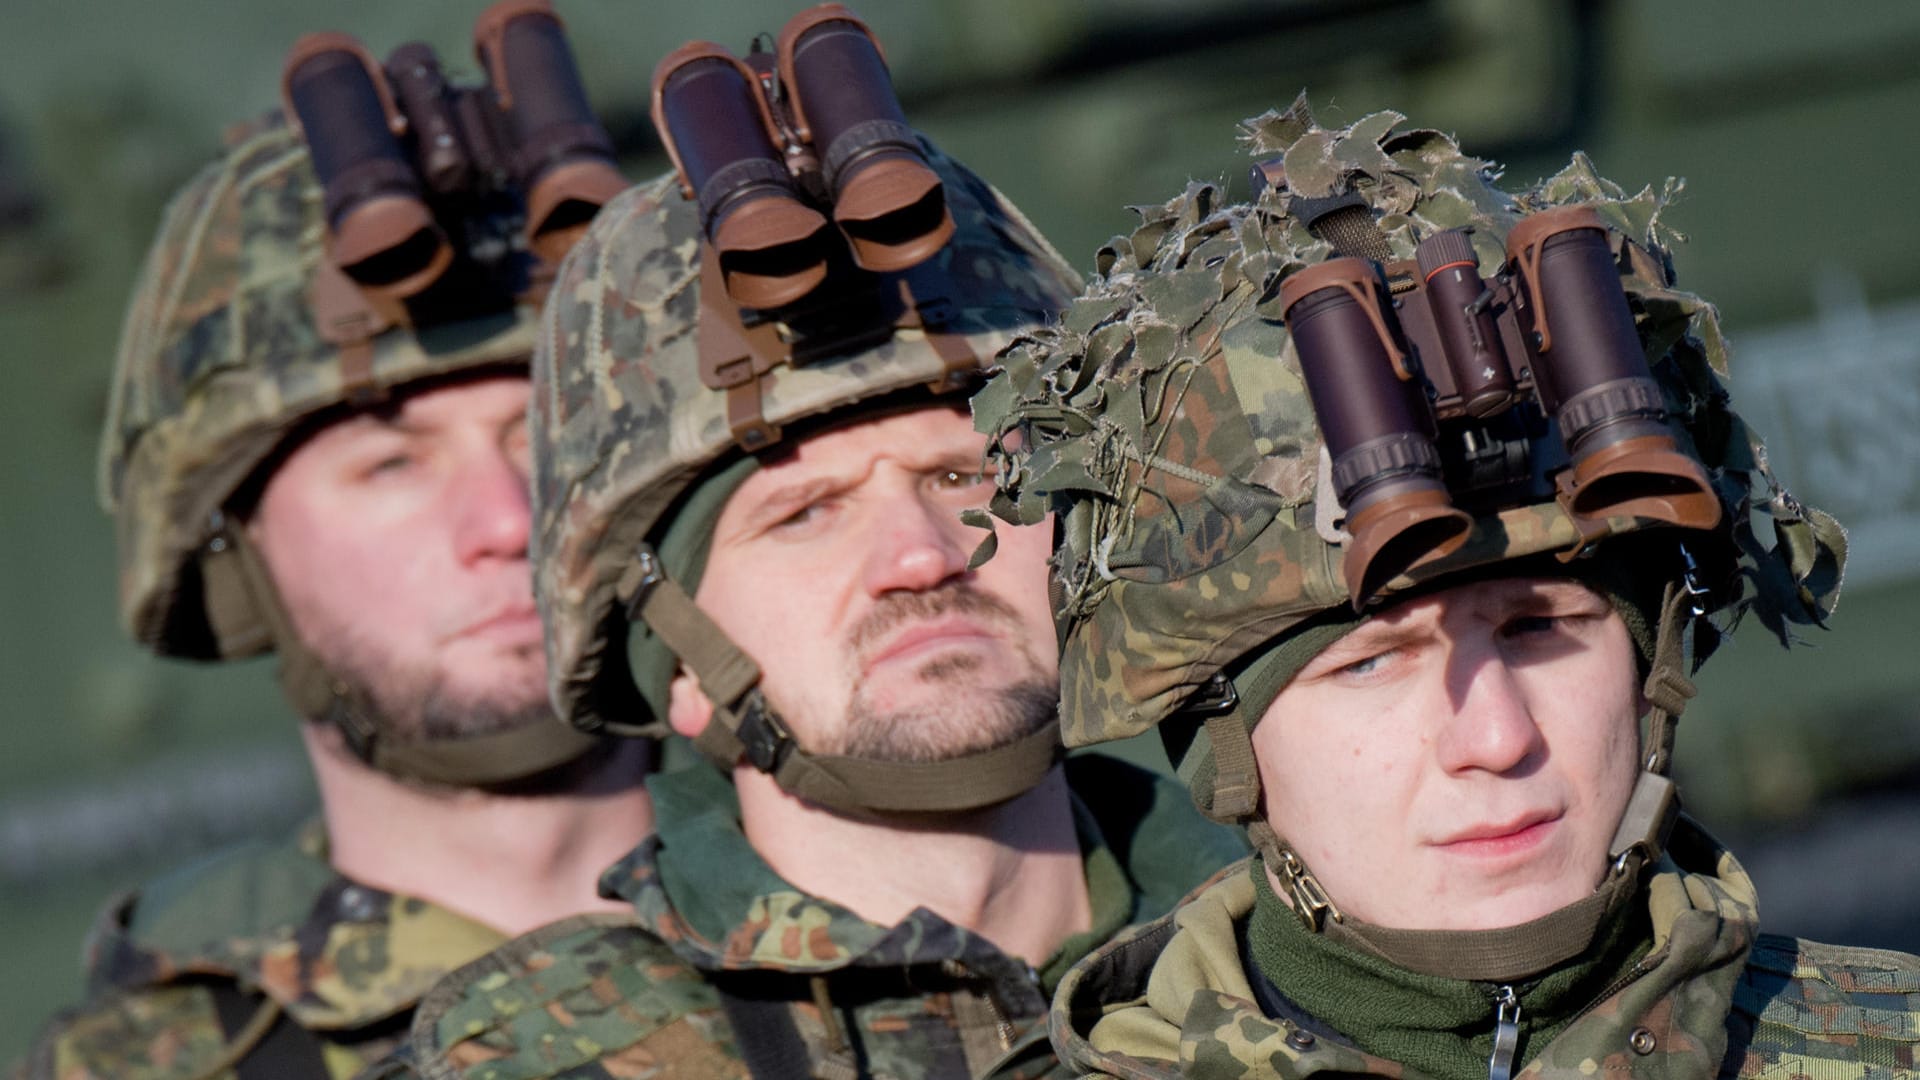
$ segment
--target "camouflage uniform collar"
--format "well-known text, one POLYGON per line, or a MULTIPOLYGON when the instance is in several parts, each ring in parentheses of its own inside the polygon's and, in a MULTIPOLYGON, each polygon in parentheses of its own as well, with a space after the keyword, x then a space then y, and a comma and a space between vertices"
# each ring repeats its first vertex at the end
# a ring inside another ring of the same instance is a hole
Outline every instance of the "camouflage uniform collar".
MULTIPOLYGON (((737 797, 731 785, 713 769, 691 768, 650 778, 657 832, 602 877, 602 891, 632 902, 648 925, 689 963, 705 970, 770 968, 793 973, 820 974, 846 968, 950 961, 985 971, 1017 964, 992 943, 921 908, 893 927, 880 926, 841 906, 807 894, 783 879, 752 849, 740 825, 737 797)), ((1176 896, 1239 851, 1231 834, 1198 817, 1183 792, 1164 780, 1129 784, 1123 780, 1146 779, 1143 771, 1115 760, 1088 754, 1067 763, 1075 822, 1094 912, 1091 929, 1067 940, 1041 968, 1042 985, 1050 989, 1064 970, 1127 923, 1165 910, 1176 896), (1113 776, 1117 769, 1143 776, 1113 776)))
MULTIPOLYGON (((1401 1063, 1380 1059, 1285 1018, 1272 1020, 1260 1010, 1246 973, 1239 935, 1254 906, 1253 859, 1233 867, 1166 918, 1137 928, 1093 953, 1068 973, 1055 996, 1051 1024, 1064 1061, 1075 1069, 1139 1077, 1217 1075, 1205 1067, 1182 1072, 1176 1063, 1217 1061, 1220 1076, 1240 1076, 1249 1062, 1289 1080, 1330 1073, 1424 1079, 1401 1063)), ((1646 895, 1653 931, 1650 951, 1633 972, 1548 1044, 1519 1076, 1593 1074, 1603 1070, 1642 1070, 1638 1059, 1658 1053, 1664 1075, 1709 1080, 1716 1075, 1727 1046, 1726 1018, 1758 930, 1753 884, 1733 856, 1694 823, 1683 818, 1664 861, 1650 878, 1646 895)))
POLYGON ((326 833, 315 821, 287 841, 241 845, 175 872, 116 900, 102 915, 89 942, 89 975, 96 989, 152 987, 199 975, 235 980, 276 1000, 299 1026, 315 1030, 345 1030, 371 1024, 409 1010, 442 975, 504 943, 503 934, 426 901, 354 883, 325 863, 326 833))

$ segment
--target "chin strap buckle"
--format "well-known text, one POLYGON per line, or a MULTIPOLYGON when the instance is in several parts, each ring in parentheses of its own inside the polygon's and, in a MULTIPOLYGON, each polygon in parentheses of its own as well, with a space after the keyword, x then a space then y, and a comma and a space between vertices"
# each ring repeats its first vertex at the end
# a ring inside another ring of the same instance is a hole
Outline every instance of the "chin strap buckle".
POLYGON ((1290 894, 1294 910, 1309 930, 1319 932, 1328 919, 1336 923, 1344 922, 1344 917, 1318 881, 1291 850, 1283 848, 1280 852, 1281 865, 1279 871, 1290 894))
POLYGON ((734 734, 742 745, 744 758, 759 771, 771 775, 777 772, 794 750, 794 740, 779 717, 768 705, 763 694, 756 687, 748 692, 739 707, 739 722, 734 734))
POLYGON ((1657 859, 1663 850, 1681 810, 1677 786, 1670 778, 1654 772, 1642 771, 1639 777, 1619 826, 1609 846, 1613 875, 1625 873, 1632 857, 1638 853, 1643 863, 1657 859))

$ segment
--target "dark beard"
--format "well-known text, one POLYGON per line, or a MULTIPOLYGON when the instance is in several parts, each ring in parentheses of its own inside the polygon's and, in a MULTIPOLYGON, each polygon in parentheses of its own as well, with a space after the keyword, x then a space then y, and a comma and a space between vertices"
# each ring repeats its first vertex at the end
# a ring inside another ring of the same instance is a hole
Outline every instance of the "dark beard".
MULTIPOLYGON (((867 708, 857 695, 850 709, 839 753, 867 760, 924 763, 966 757, 1009 745, 1041 729, 1053 719, 1058 707, 1057 682, 1035 677, 995 691, 975 691, 934 709, 916 709, 879 712, 867 708)), ((930 669, 963 661, 968 669, 976 666, 972 657, 932 661, 921 674, 934 680, 930 669)), ((955 689, 963 693, 968 689, 957 677, 955 689)))
MULTIPOLYGON (((465 739, 523 728, 536 723, 554 723, 553 711, 541 685, 522 695, 505 688, 491 696, 478 696, 471 691, 454 693, 444 680, 431 673, 403 670, 349 634, 338 634, 325 649, 315 649, 330 674, 348 687, 356 703, 374 714, 369 717, 378 738, 403 743, 465 739)), ((529 646, 512 654, 514 661, 524 662, 539 655, 539 647, 529 646)))
MULTIPOLYGON (((933 657, 917 670, 918 678, 950 690, 951 694, 934 707, 880 710, 873 707, 856 680, 841 737, 832 752, 865 760, 924 763, 970 756, 1012 744, 1046 726, 1058 712, 1058 682, 1040 667, 1023 633, 1010 640, 1027 670, 1024 677, 1006 687, 984 688, 973 682, 981 665, 977 656, 966 653, 933 657)), ((930 591, 889 594, 850 633, 851 655, 859 659, 902 623, 956 613, 1020 631, 1018 615, 1004 600, 955 582, 930 591)))

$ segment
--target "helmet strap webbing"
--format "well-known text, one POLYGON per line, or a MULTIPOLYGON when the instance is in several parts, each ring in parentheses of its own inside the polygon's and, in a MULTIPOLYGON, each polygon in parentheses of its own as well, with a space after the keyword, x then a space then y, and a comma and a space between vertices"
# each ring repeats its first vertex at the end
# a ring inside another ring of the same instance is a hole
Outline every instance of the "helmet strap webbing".
POLYGON ((209 609, 232 613, 244 605, 266 628, 279 659, 278 678, 284 692, 300 716, 330 725, 340 732, 343 744, 358 760, 388 775, 446 785, 479 786, 523 779, 572 761, 599 744, 599 738, 558 723, 532 723, 497 732, 468 737, 395 741, 381 737, 374 705, 360 692, 332 674, 296 631, 261 555, 242 529, 223 524, 214 541, 207 546, 202 564, 209 609))
POLYGON ((642 544, 635 562, 617 587, 631 618, 646 625, 695 677, 714 708, 711 720, 695 739, 696 747, 725 768, 743 758, 786 791, 828 808, 847 813, 944 813, 992 806, 1038 786, 1062 755, 1057 720, 1010 744, 976 754, 934 762, 900 762, 831 755, 813 755, 800 748, 759 687, 760 669, 665 571, 650 545, 642 544))
MULTIPOLYGON (((1547 971, 1588 950, 1606 924, 1637 892, 1643 868, 1659 860, 1680 811, 1677 789, 1668 775, 1677 719, 1697 690, 1685 671, 1685 630, 1697 613, 1694 595, 1674 582, 1663 593, 1654 654, 1642 692, 1649 702, 1646 760, 1609 847, 1608 867, 1599 887, 1589 896, 1519 926, 1483 931, 1405 930, 1368 924, 1341 911, 1298 854, 1265 820, 1253 813, 1246 827, 1263 864, 1280 883, 1279 891, 1308 928, 1418 974, 1473 981, 1507 981, 1547 971)), ((1250 734, 1235 714, 1211 717, 1206 727, 1217 763, 1216 790, 1234 791, 1250 777, 1257 784, 1250 734)))

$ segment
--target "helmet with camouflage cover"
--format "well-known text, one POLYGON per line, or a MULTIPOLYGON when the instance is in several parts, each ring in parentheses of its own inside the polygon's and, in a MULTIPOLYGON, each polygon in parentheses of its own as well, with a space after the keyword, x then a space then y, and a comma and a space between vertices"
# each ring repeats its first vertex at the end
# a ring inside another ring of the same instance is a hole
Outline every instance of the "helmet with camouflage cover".
POLYGON ((476 739, 380 745, 363 711, 369 707, 329 675, 293 633, 262 564, 226 518, 231 501, 303 426, 337 408, 373 403, 409 383, 496 368, 524 368, 532 351, 535 318, 525 305, 481 303, 433 323, 406 324, 364 296, 326 259, 321 189, 300 136, 276 115, 237 133, 224 155, 193 178, 168 206, 126 314, 101 452, 100 496, 117 523, 122 620, 137 641, 163 655, 215 661, 279 651, 283 684, 304 716, 334 718, 361 756, 390 771, 427 779, 474 783, 510 779, 573 758, 593 743, 552 722, 476 739))
POLYGON ((813 756, 793 745, 757 690, 758 667, 690 602, 712 526, 711 516, 752 464, 761 431, 843 420, 897 401, 973 388, 980 366, 1017 332, 1047 320, 1078 288, 1078 277, 1009 201, 967 169, 928 145, 927 156, 943 183, 956 232, 935 257, 905 272, 830 278, 822 293, 841 287, 883 297, 910 294, 916 315, 812 335, 799 323, 781 323, 787 340, 816 354, 803 363, 778 363, 748 381, 753 424, 741 423, 739 388, 716 387, 712 350, 737 344, 739 312, 718 285, 697 206, 682 197, 670 173, 611 202, 563 266, 546 309, 534 370, 536 592, 545 618, 550 679, 557 709, 582 730, 662 734, 668 685, 680 664, 694 673, 717 710, 700 744, 722 762, 744 754, 790 789, 824 804, 851 809, 949 809, 1005 799, 1037 781, 1054 759, 1058 733, 1050 728, 1008 754, 1023 761, 1016 768, 974 758, 921 766, 813 756))
MULTIPOLYGON (((1199 183, 1163 206, 1142 209, 1142 226, 1100 251, 1097 278, 1056 325, 1023 337, 1003 357, 1004 370, 973 403, 1001 470, 995 513, 1024 524, 1056 511, 1062 530, 1057 554, 1064 741, 1077 747, 1158 729, 1199 804, 1220 819, 1251 821, 1272 866, 1295 887, 1311 876, 1256 820, 1260 792, 1249 733, 1289 676, 1358 618, 1349 600, 1375 590, 1387 599, 1479 574, 1577 574, 1607 593, 1637 633, 1652 707, 1644 774, 1618 838, 1640 862, 1655 854, 1675 804, 1666 777, 1673 717, 1693 692, 1681 654, 1689 629, 1697 664, 1719 639, 1707 615, 1752 613, 1785 641, 1788 624, 1819 623, 1833 607, 1845 557, 1845 534, 1830 516, 1799 503, 1773 479, 1759 440, 1732 410, 1722 382, 1727 352, 1712 305, 1672 286, 1663 210, 1675 188, 1627 195, 1578 156, 1558 175, 1515 195, 1494 187, 1495 170, 1436 131, 1399 129, 1400 115, 1380 112, 1337 131, 1320 128, 1303 101, 1247 123, 1247 140, 1276 183, 1250 204, 1224 205, 1217 187, 1199 183), (1441 230, 1471 228, 1472 253, 1490 280, 1506 258, 1503 242, 1519 223, 1558 206, 1589 206, 1609 228, 1614 261, 1673 436, 1705 469, 1721 512, 1711 529, 1683 528, 1633 513, 1579 516, 1556 494, 1476 508, 1463 542, 1367 591, 1348 581, 1353 539, 1342 531, 1324 436, 1286 318, 1283 281, 1350 250, 1310 215, 1335 201, 1361 208, 1360 231, 1384 247, 1380 261, 1410 260, 1421 240, 1441 230), (1637 621, 1631 595, 1653 588, 1637 621), (1771 524, 1775 543, 1762 540, 1755 521, 1771 524)), ((1297 909, 1326 899, 1296 890, 1297 909)))

